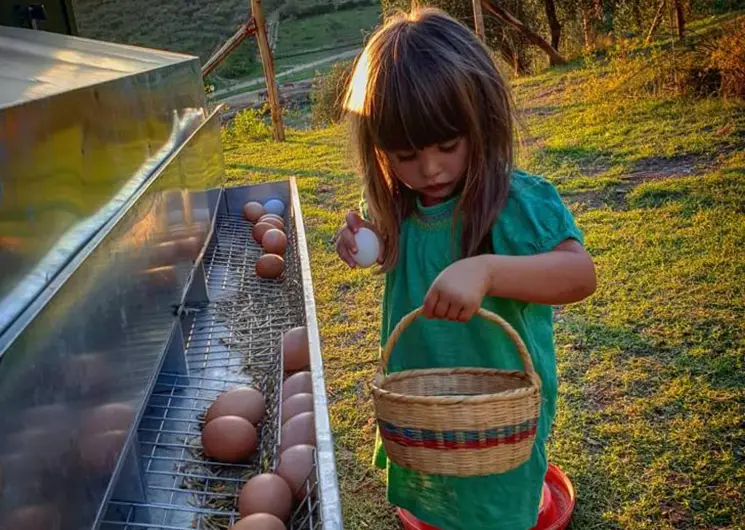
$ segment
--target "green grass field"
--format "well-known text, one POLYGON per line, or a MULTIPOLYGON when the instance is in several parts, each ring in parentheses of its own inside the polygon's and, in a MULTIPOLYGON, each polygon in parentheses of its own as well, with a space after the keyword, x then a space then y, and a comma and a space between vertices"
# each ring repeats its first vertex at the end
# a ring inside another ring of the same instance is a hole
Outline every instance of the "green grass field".
MULTIPOLYGON (((304 18, 284 21, 280 22, 280 27, 276 50, 276 57, 295 54, 318 48, 353 42, 362 43, 364 36, 372 30, 380 21, 380 5, 367 6, 304 18)), ((306 63, 306 56, 300 56, 296 59, 306 63)))
MULTIPOLYGON (((593 81, 603 70, 575 65, 515 82, 516 97, 525 123, 521 167, 547 176, 558 186, 585 232, 587 246, 596 261, 600 283, 596 295, 584 303, 557 309, 556 339, 561 387, 559 409, 550 446, 550 458, 573 479, 579 498, 572 528, 634 530, 745 530, 745 235, 745 103, 709 99, 687 100, 662 95, 639 98, 598 91, 593 81)), ((370 271, 348 270, 335 255, 332 238, 346 211, 357 206, 360 184, 350 168, 344 128, 340 126, 318 131, 290 132, 287 143, 241 142, 226 145, 226 164, 231 185, 298 177, 310 249, 347 528, 386 530, 399 527, 386 503, 383 477, 370 466, 374 431, 369 386, 375 368, 383 278, 370 271)))
MULTIPOLYGON (((380 21, 381 12, 379 5, 375 4, 340 11, 294 19, 280 20, 276 47, 274 53, 276 73, 281 73, 298 66, 311 63, 362 46, 365 37, 380 21)), ((239 71, 241 79, 263 77, 263 68, 260 62, 255 60, 256 50, 254 43, 247 41, 238 48, 217 70, 217 74, 235 78, 239 71)), ((309 68, 279 79, 281 83, 311 78, 318 71, 327 72, 332 63, 309 68)), ((227 94, 232 95, 255 89, 255 87, 243 89, 237 89, 227 94)))

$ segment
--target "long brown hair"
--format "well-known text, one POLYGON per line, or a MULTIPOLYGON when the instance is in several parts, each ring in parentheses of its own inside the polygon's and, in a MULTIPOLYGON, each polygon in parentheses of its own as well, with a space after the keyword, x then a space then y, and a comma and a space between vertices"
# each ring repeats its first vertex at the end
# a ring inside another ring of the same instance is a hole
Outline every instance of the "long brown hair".
POLYGON ((356 61, 345 101, 354 146, 364 181, 364 193, 371 219, 383 238, 386 250, 383 270, 391 270, 398 258, 398 240, 401 223, 416 207, 416 193, 397 181, 385 151, 419 149, 459 137, 467 138, 470 149, 466 172, 454 219, 463 214, 461 258, 491 251, 489 233, 508 197, 513 160, 514 106, 509 88, 486 47, 469 29, 439 9, 419 9, 391 18, 371 36, 363 52, 356 61))

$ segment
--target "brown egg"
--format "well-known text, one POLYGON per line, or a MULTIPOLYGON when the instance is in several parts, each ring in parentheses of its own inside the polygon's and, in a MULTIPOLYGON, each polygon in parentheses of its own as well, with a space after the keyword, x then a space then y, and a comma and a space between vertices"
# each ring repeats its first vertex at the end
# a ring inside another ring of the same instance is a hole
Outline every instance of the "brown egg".
POLYGON ((313 396, 309 393, 299 393, 290 397, 282 403, 282 424, 286 423, 291 418, 301 413, 314 411, 313 396))
POLYGON ((149 251, 150 257, 150 263, 154 268, 171 265, 179 259, 178 253, 179 249, 174 241, 168 241, 152 246, 149 251))
POLYGON ((0 523, 0 529, 5 530, 56 530, 61 528, 61 523, 57 508, 52 504, 39 504, 35 505, 29 505, 18 508, 9 513, 0 523))
POLYGON ((175 243, 179 258, 184 259, 195 259, 201 249, 201 243, 199 238, 195 236, 178 239, 175 243))
POLYGON ((84 436, 111 431, 126 430, 128 429, 135 416, 135 411, 133 407, 126 403, 110 403, 93 408, 84 416, 82 432, 84 436))
POLYGON ((264 234, 269 230, 276 228, 273 225, 266 222, 259 222, 253 226, 253 237, 256 242, 260 244, 262 243, 264 234))
POLYGON ((117 430, 113 431, 103 432, 81 439, 79 446, 79 452, 81 460, 87 468, 97 473, 104 474, 113 471, 118 457, 126 441, 127 432, 124 430, 117 430))
POLYGON ((297 415, 291 418, 282 426, 281 433, 281 437, 280 452, 296 445, 316 445, 314 414, 311 412, 306 412, 297 415))
POLYGON ((141 278, 145 281, 148 286, 159 287, 165 287, 173 285, 176 279, 176 270, 174 266, 163 266, 159 267, 153 267, 139 272, 141 278))
POLYGON ((267 473, 253 477, 245 484, 239 496, 238 505, 241 518, 257 513, 270 513, 285 522, 290 516, 293 504, 293 496, 287 483, 278 475, 267 473))
POLYGON ((305 369, 309 366, 309 346, 307 330, 306 326, 300 326, 287 331, 283 336, 283 355, 284 369, 287 373, 305 369))
POLYGON ((260 222, 261 220, 270 219, 275 219, 283 223, 284 223, 284 218, 281 216, 277 214, 271 213, 266 213, 260 218, 260 222))
POLYGON ((265 254, 258 259, 255 268, 256 273, 259 277, 267 279, 277 279, 283 274, 285 264, 282 257, 274 254, 265 254))
POLYGON ((262 246, 267 253, 280 255, 284 255, 288 242, 286 235, 281 230, 274 228, 273 229, 267 230, 264 235, 262 241, 262 246))
POLYGON ((205 455, 217 461, 229 463, 238 463, 247 461, 256 450, 257 442, 257 433, 253 425, 247 420, 238 416, 221 416, 211 421, 204 426, 202 432, 202 443, 205 455))
POLYGON ((245 204, 243 209, 244 217, 248 220, 255 223, 264 213, 264 209, 262 204, 258 202, 249 202, 245 204))
POLYGON ((271 224, 276 228, 284 232, 284 221, 279 217, 272 214, 267 214, 262 217, 258 222, 263 222, 271 224))
POLYGON ((83 353, 75 356, 69 359, 62 368, 62 377, 66 387, 70 389, 76 389, 85 391, 103 385, 110 384, 116 376, 111 365, 105 355, 101 353, 83 353))
POLYGON ((220 395, 212 404, 209 408, 205 417, 205 421, 209 422, 217 417, 229 415, 243 417, 255 426, 260 422, 265 413, 265 401, 263 396, 258 390, 248 387, 242 387, 231 390, 220 395))
POLYGON ((229 529, 231 530, 286 530, 285 523, 273 515, 262 513, 260 514, 254 514, 240 520, 229 529))
POLYGON ((301 393, 308 393, 312 394, 312 377, 310 372, 299 372, 287 378, 283 383, 282 393, 283 401, 296 394, 301 393))
POLYGON ((280 454, 279 462, 276 473, 285 480, 293 493, 297 498, 302 499, 307 493, 307 489, 306 485, 313 469, 315 448, 310 445, 296 445, 286 450, 280 454))

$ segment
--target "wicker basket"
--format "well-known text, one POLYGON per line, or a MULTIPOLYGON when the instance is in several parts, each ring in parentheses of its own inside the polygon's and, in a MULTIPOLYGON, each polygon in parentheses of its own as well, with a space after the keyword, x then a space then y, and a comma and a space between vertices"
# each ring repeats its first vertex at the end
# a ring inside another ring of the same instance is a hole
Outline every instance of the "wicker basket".
POLYGON ((526 372, 479 368, 447 368, 408 370, 386 375, 388 360, 395 345, 403 332, 422 312, 421 307, 403 318, 391 334, 384 348, 372 388, 378 427, 388 458, 397 465, 425 473, 460 477, 504 473, 517 467, 530 458, 538 422, 541 398, 541 382, 524 343, 516 331, 502 318, 484 309, 479 310, 478 315, 501 327, 516 346, 526 372))

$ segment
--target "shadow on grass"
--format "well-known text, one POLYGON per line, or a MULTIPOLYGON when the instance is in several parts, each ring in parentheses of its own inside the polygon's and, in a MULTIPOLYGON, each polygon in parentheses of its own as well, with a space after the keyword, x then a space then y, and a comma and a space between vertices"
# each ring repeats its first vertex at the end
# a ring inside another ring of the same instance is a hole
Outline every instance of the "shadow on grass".
POLYGON ((546 146, 536 150, 531 154, 532 164, 540 168, 544 168, 554 174, 561 180, 570 179, 578 177, 591 177, 607 171, 611 167, 612 157, 610 152, 594 148, 577 146, 567 147, 556 147, 546 146))

